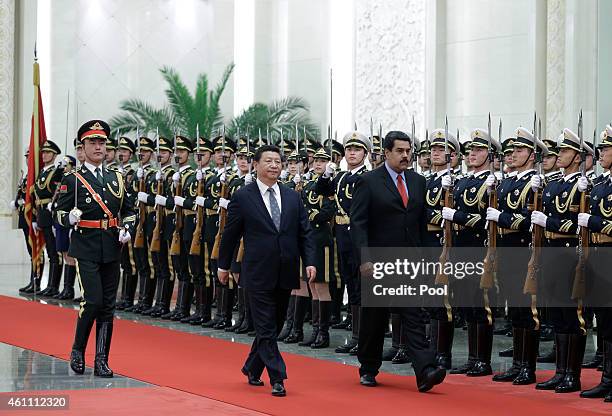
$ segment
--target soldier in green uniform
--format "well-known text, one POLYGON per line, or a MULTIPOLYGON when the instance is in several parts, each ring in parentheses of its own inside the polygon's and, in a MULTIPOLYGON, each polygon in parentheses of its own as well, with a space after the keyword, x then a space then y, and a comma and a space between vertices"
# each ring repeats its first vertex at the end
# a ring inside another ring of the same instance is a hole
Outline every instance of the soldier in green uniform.
MULTIPOLYGON (((453 190, 454 208, 446 207, 442 208, 442 218, 453 223, 454 233, 453 247, 469 247, 471 250, 462 250, 456 254, 451 252, 453 261, 478 264, 486 255, 485 242, 487 235, 485 228, 488 199, 486 180, 490 173, 489 166, 489 151, 500 152, 502 146, 483 129, 476 129, 471 132, 469 163, 474 173, 459 180, 453 190), (489 150, 489 143, 493 148, 489 150)), ((451 283, 455 299, 464 306, 458 308, 467 322, 468 330, 468 360, 466 364, 451 370, 451 374, 465 374, 471 377, 492 375, 491 360, 493 333, 493 316, 486 289, 480 289, 478 279, 454 279, 451 283)), ((442 178, 442 186, 449 188, 452 184, 449 175, 442 178)))
POLYGON ((365 164, 365 160, 372 147, 370 139, 359 132, 354 131, 346 134, 343 139, 343 143, 348 170, 336 174, 337 166, 329 161, 325 171, 317 180, 315 191, 324 197, 334 197, 337 210, 335 221, 335 232, 337 244, 340 274, 347 288, 351 313, 352 324, 351 322, 352 336, 347 344, 339 346, 335 351, 341 353, 357 354, 361 297, 361 291, 357 264, 349 230, 350 226, 350 212, 353 187, 359 176, 368 170, 365 164))
POLYGON ((82 125, 78 132, 78 138, 82 142, 86 160, 80 168, 65 175, 60 186, 60 195, 57 205, 57 220, 64 227, 73 229, 69 253, 77 261, 77 275, 84 299, 81 305, 77 321, 75 337, 70 358, 70 366, 76 374, 83 374, 85 369, 85 350, 91 329, 96 322, 96 349, 94 367, 94 375, 102 377, 112 377, 113 373, 108 364, 108 360, 113 330, 113 319, 119 279, 121 245, 129 242, 134 229, 135 215, 129 198, 125 198, 126 188, 120 173, 102 167, 105 155, 106 140, 110 134, 110 128, 107 123, 101 120, 92 120, 82 125))
POLYGON ((421 145, 418 150, 418 156, 417 163, 421 171, 421 174, 427 178, 431 173, 431 163, 430 144, 429 140, 425 140, 421 145))
POLYGON ((142 226, 143 237, 141 243, 135 234, 133 241, 133 247, 139 279, 138 290, 138 302, 133 306, 124 309, 127 312, 131 312, 139 314, 151 307, 153 299, 157 277, 151 267, 152 263, 152 259, 147 237, 152 227, 151 223, 152 217, 151 212, 147 213, 146 206, 144 210, 144 219, 140 217, 141 213, 140 206, 146 204, 138 196, 138 192, 143 191, 149 182, 155 177, 155 171, 151 163, 151 159, 155 150, 155 146, 153 140, 145 136, 139 137, 138 150, 139 166, 136 172, 136 175, 132 182, 131 191, 137 196, 138 214, 139 215, 137 229, 137 233, 142 226))
POLYGON ((117 169, 117 163, 116 159, 117 153, 117 148, 118 144, 116 139, 109 137, 106 144, 106 148, 105 167, 108 169, 117 169))
MULTIPOLYGON (((544 390, 554 390, 559 393, 575 392, 581 389, 580 379, 582 362, 586 345, 586 326, 582 305, 572 298, 572 288, 577 263, 576 248, 578 244, 577 232, 578 224, 577 220, 581 193, 578 189, 578 180, 581 176, 580 167, 580 152, 584 151, 593 154, 593 149, 585 142, 581 149, 581 140, 574 132, 566 128, 563 133, 563 139, 559 144, 559 155, 556 164, 565 172, 562 179, 546 184, 543 191, 543 211, 534 210, 531 215, 531 222, 545 228, 544 248, 550 248, 542 251, 541 265, 542 271, 538 284, 538 293, 542 293, 547 306, 548 317, 554 328, 556 352, 556 374, 548 380, 537 384, 535 389, 544 390)), ((531 186, 535 189, 541 187, 542 179, 539 175, 533 175, 531 186)))
MULTIPOLYGON (((593 187, 590 193, 590 208, 588 213, 578 213, 578 226, 587 227, 590 231, 591 244, 589 258, 593 272, 587 277, 589 290, 586 303, 596 306, 595 313, 597 318, 598 338, 602 338, 602 375, 600 383, 595 387, 581 392, 580 396, 584 398, 604 398, 604 402, 612 402, 612 306, 609 295, 612 290, 609 277, 610 263, 610 249, 612 245, 612 182, 608 171, 612 165, 612 126, 608 124, 602 134, 602 140, 599 146, 599 157, 600 165, 605 171, 600 180, 593 187)), ((584 189, 584 180, 582 184, 580 189, 584 189)))
MULTIPOLYGON (((122 272, 121 299, 116 305, 116 310, 122 310, 133 305, 136 288, 138 280, 138 275, 134 253, 133 244, 124 244, 121 249, 121 266, 122 272)), ((135 171, 130 164, 133 156, 136 152, 136 147, 132 140, 127 137, 120 137, 117 151, 119 160, 116 170, 122 174, 123 180, 126 185, 126 193, 125 197, 131 200, 133 206, 135 203, 137 194, 132 187, 135 175, 135 171)))
POLYGON ((55 159, 61 152, 58 146, 52 140, 47 140, 41 147, 42 162, 44 166, 39 174, 34 187, 35 207, 34 214, 32 218, 33 226, 35 232, 42 232, 44 236, 47 256, 49 260, 49 277, 47 287, 39 293, 40 296, 53 297, 59 294, 59 288, 62 272, 62 260, 57 250, 56 246, 55 237, 53 232, 54 222, 52 213, 48 208, 52 202, 53 197, 60 182, 63 176, 63 168, 55 165, 55 159))

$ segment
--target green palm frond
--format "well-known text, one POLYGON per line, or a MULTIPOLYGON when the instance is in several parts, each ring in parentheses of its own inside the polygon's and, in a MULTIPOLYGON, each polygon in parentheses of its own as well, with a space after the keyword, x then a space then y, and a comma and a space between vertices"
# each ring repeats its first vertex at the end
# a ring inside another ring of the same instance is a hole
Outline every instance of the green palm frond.
POLYGON ((212 130, 220 127, 224 121, 219 106, 219 102, 223 92, 235 67, 235 63, 231 63, 225 70, 220 81, 215 88, 215 90, 210 92, 209 105, 209 110, 207 113, 207 134, 210 138, 212 130))
POLYGON ((179 124, 178 129, 181 133, 193 136, 195 132, 195 126, 194 119, 196 112, 195 110, 194 99, 176 71, 172 68, 168 67, 163 67, 160 71, 163 77, 169 86, 165 91, 170 107, 175 115, 176 120, 179 124))

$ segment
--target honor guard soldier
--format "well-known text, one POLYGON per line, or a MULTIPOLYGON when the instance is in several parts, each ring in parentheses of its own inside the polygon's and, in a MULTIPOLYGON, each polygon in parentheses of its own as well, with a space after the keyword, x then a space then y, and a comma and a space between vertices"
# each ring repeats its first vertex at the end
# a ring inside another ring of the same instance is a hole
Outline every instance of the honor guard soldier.
POLYGON ((349 230, 350 224, 350 213, 353 188, 358 176, 368 171, 365 161, 372 147, 370 139, 357 131, 346 133, 343 139, 343 144, 345 151, 345 159, 347 163, 347 170, 336 174, 336 165, 329 162, 324 173, 318 178, 315 189, 316 193, 325 197, 335 196, 335 200, 337 211, 335 219, 335 232, 337 244, 340 274, 347 288, 351 312, 352 326, 352 336, 350 342, 335 349, 336 353, 348 353, 356 355, 358 348, 360 307, 361 301, 361 291, 357 264, 349 230))
POLYGON ((314 160, 314 155, 322 146, 320 142, 312 138, 308 138, 305 140, 306 144, 306 152, 308 156, 308 170, 311 171, 314 160))
MULTIPOLYGON (((124 244, 121 249, 121 266, 122 272, 121 299, 116 305, 116 310, 122 310, 133 305, 138 279, 138 275, 134 253, 133 244, 124 244)), ((135 172, 131 165, 131 161, 136 151, 136 147, 132 140, 127 137, 120 137, 117 150, 119 162, 116 170, 122 174, 123 180, 126 185, 126 193, 125 197, 131 200, 133 206, 136 200, 137 194, 131 186, 134 184, 135 172)))
MULTIPOLYGON (((56 246, 56 250, 61 253, 64 266, 64 286, 62 292, 53 297, 58 300, 73 300, 75 295, 74 287, 76 276, 76 268, 74 259, 68 255, 70 240, 70 232, 59 224, 54 222, 56 246)), ((66 174, 76 168, 76 160, 73 156, 65 155, 56 166, 66 174)), ((52 206, 48 208, 52 215, 56 207, 56 203, 59 196, 59 186, 52 199, 52 206)))
MULTIPOLYGON (((444 239, 442 224, 442 210, 444 206, 444 199, 442 183, 442 178, 450 175, 454 175, 452 163, 453 159, 458 160, 457 156, 460 152, 460 144, 450 132, 447 137, 444 129, 436 129, 430 133, 431 140, 430 147, 431 173, 426 182, 426 208, 428 223, 425 244, 430 247, 442 247, 444 239), (449 171, 449 163, 447 159, 447 151, 449 155, 451 173, 449 171)), ((431 342, 436 351, 436 363, 449 371, 452 367, 452 347, 454 335, 454 325, 452 309, 447 297, 443 305, 429 310, 431 321, 431 342)))
MULTIPOLYGON (((339 165, 345 154, 343 145, 336 140, 332 140, 331 146, 332 148, 332 162, 336 164, 339 170, 339 165)), ((323 146, 325 149, 329 149, 329 143, 330 142, 326 141, 323 146)))
POLYGON ((193 199, 197 196, 197 187, 196 174, 189 161, 193 148, 193 143, 187 136, 176 135, 174 141, 174 147, 175 161, 178 167, 172 178, 172 185, 171 196, 167 198, 165 207, 175 211, 175 227, 172 237, 170 247, 171 260, 179 282, 178 287, 178 294, 175 309, 168 318, 174 321, 179 321, 190 316, 191 306, 194 292, 194 288, 189 266, 189 256, 192 237, 195 231, 195 210, 183 207, 186 197, 193 199))
MULTIPOLYGON (((238 287, 236 293, 237 297, 238 317, 234 325, 225 328, 225 332, 236 332, 241 328, 245 333, 252 329, 248 322, 250 313, 245 289, 240 285, 239 280, 241 269, 242 256, 244 247, 241 243, 235 254, 232 262, 230 271, 235 283, 238 287)), ((229 185, 230 189, 229 194, 231 201, 231 196, 242 187, 251 183, 255 180, 254 176, 251 172, 251 165, 254 155, 255 144, 247 143, 247 139, 244 139, 241 147, 236 154, 236 175, 234 175, 229 185)), ((231 316, 233 305, 225 304, 226 314, 231 316)), ((259 146, 265 145, 260 141, 259 146)))
MULTIPOLYGON (((559 393, 573 392, 581 389, 580 381, 581 367, 586 345, 586 328, 581 300, 573 297, 573 284, 577 263, 576 248, 578 244, 577 232, 578 228, 578 215, 581 193, 578 189, 578 180, 581 176, 581 152, 593 153, 593 149, 585 143, 572 131, 566 128, 563 132, 563 139, 559 144, 559 153, 557 164, 564 172, 564 178, 548 184, 543 188, 543 211, 534 210, 531 215, 531 222, 545 229, 545 237, 542 245, 548 249, 542 251, 542 271, 537 293, 542 293, 548 306, 547 311, 555 332, 556 358, 556 373, 551 379, 537 384, 535 389, 544 390, 554 390, 559 393)), ((539 175, 533 175, 532 186, 535 190, 541 186, 542 180, 539 175)))
POLYGON ((108 169, 116 169, 117 167, 116 156, 118 143, 116 139, 109 137, 106 144, 106 148, 105 167, 108 169))
MULTIPOLYGON (((534 194, 531 188, 531 177, 537 173, 534 168, 535 164, 539 165, 548 152, 546 145, 525 128, 519 127, 512 145, 513 150, 510 165, 516 174, 503 180, 497 188, 498 208, 488 207, 486 220, 498 223, 498 247, 505 247, 498 254, 497 278, 502 296, 507 300, 512 327, 513 344, 512 353, 512 366, 506 371, 493 377, 493 381, 504 382, 511 382, 515 385, 523 385, 535 383, 536 360, 538 351, 540 322, 535 300, 535 295, 523 294, 524 279, 520 277, 527 276, 531 252, 529 248, 532 241, 531 232, 530 209, 533 205, 534 194)), ((495 183, 496 179, 489 176, 487 183, 495 183)))
POLYGON ((51 139, 44 142, 41 148, 42 161, 44 166, 39 174, 34 186, 35 206, 34 214, 32 218, 33 226, 35 232, 42 232, 44 236, 46 250, 49 261, 49 280, 46 288, 39 293, 40 296, 49 297, 53 297, 59 294, 59 288, 62 272, 62 263, 56 245, 55 236, 53 232, 54 223, 53 214, 48 208, 50 207, 57 188, 62 179, 64 173, 62 168, 55 165, 55 159, 61 152, 58 146, 51 139))
POLYGON ((384 163, 384 149, 382 146, 382 142, 381 138, 377 135, 372 135, 372 147, 371 158, 372 170, 384 163))
MULTIPOLYGON (((597 338, 602 338, 602 375, 600 383, 596 386, 588 390, 582 391, 580 395, 584 398, 604 398, 604 402, 612 402, 612 306, 609 295, 612 290, 609 274, 610 266, 610 250, 612 246, 612 182, 609 174, 603 174, 603 179, 593 186, 590 196, 590 209, 588 213, 578 213, 578 225, 589 229, 591 233, 591 244, 589 257, 592 273, 587 276, 590 295, 587 300, 595 309, 598 331, 597 338)), ((602 134, 602 140, 599 146, 599 159, 601 167, 608 172, 612 164, 612 126, 608 125, 602 134)), ((584 190, 589 184, 580 178, 580 190, 584 190)))
POLYGON ((125 198, 126 188, 120 173, 102 167, 105 155, 106 140, 110 134, 110 129, 107 123, 101 120, 92 120, 82 125, 78 132, 78 138, 83 144, 86 160, 82 167, 65 175, 60 186, 60 195, 57 204, 57 220, 64 227, 73 229, 69 253, 77 261, 77 275, 84 298, 78 316, 75 337, 70 358, 70 366, 76 374, 83 374, 85 369, 85 351, 90 332, 95 321, 96 325, 96 347, 94 367, 94 375, 102 377, 112 377, 113 373, 108 364, 108 360, 113 330, 113 320, 116 296, 119 283, 120 259, 121 244, 129 243, 134 227, 135 215, 129 198, 125 198))
POLYGON ((417 163, 421 170, 421 174, 427 178, 431 172, 430 145, 429 140, 424 140, 418 150, 417 155, 417 163))
MULTIPOLYGON (((138 222, 136 228, 136 234, 133 240, 133 247, 139 279, 138 292, 138 302, 134 306, 126 308, 125 311, 139 314, 150 308, 153 300, 156 282, 156 276, 153 269, 151 270, 152 259, 147 236, 151 226, 152 214, 147 212, 145 203, 138 199, 137 206, 138 222)), ((138 192, 145 191, 147 184, 151 182, 155 176, 155 171, 151 163, 151 159, 155 150, 155 146, 153 140, 145 136, 138 137, 138 150, 139 166, 136 172, 135 180, 133 180, 130 192, 138 196, 138 192)))
MULTIPOLYGON (((11 210, 17 210, 18 218, 18 226, 23 232, 26 245, 30 258, 31 269, 30 276, 30 281, 28 285, 19 289, 19 293, 28 294, 38 293, 40 290, 40 283, 42 272, 42 265, 44 265, 44 261, 41 261, 40 271, 38 273, 32 260, 32 249, 29 240, 29 226, 25 217, 25 202, 27 190, 27 176, 23 172, 19 181, 16 195, 14 200, 10 201, 9 206, 11 210)), ((24 155, 27 164, 29 150, 27 147, 24 155)))
MULTIPOLYGON (((469 163, 474 173, 459 180, 454 188, 453 195, 455 208, 443 207, 442 216, 445 221, 451 221, 455 230, 453 244, 457 247, 470 247, 469 251, 464 249, 454 256, 452 261, 478 263, 486 256, 485 243, 487 235, 485 228, 486 211, 488 204, 487 184, 485 182, 490 173, 489 152, 498 153, 502 146, 483 129, 476 129, 471 132, 469 163)), ((451 370, 451 374, 465 374, 472 377, 492 375, 491 360, 493 333, 493 317, 486 290, 480 288, 478 279, 464 279, 450 282, 457 302, 464 305, 469 304, 473 306, 459 308, 468 326, 468 360, 465 365, 451 370)), ((443 176, 442 184, 446 189, 452 186, 451 177, 443 176)))
POLYGON ((563 140, 563 133, 555 140, 549 139, 545 139, 544 142, 548 150, 548 154, 543 159, 543 166, 546 184, 562 179, 563 173, 557 164, 559 153, 559 147, 558 143, 563 140))
MULTIPOLYGON (((206 183, 204 208, 206 209, 205 241, 213 250, 216 242, 220 237, 219 230, 220 208, 226 210, 229 203, 229 186, 234 174, 231 169, 232 162, 236 151, 236 141, 224 135, 216 137, 213 141, 214 159, 216 167, 214 174, 209 177, 206 183)), ((216 253, 211 252, 210 267, 210 274, 215 277, 215 294, 217 305, 216 313, 213 319, 202 324, 203 327, 211 327, 217 329, 224 329, 232 325, 232 316, 227 316, 225 304, 233 304, 234 290, 220 284, 217 277, 216 253)))

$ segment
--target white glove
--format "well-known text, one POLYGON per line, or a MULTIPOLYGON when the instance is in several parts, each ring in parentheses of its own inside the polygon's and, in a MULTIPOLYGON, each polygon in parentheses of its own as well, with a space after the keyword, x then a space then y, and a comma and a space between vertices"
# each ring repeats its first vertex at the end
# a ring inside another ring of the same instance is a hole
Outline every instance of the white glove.
POLYGON ((179 172, 175 172, 172 177, 173 182, 178 183, 180 180, 180 174, 179 172))
POLYGON ((201 196, 197 196, 195 200, 196 205, 203 207, 204 207, 205 198, 201 196))
POLYGON ((534 192, 541 188, 542 183, 542 180, 541 175, 533 175, 531 179, 531 185, 532 189, 534 192))
POLYGON ((157 205, 166 206, 167 198, 163 196, 159 195, 156 195, 155 198, 155 204, 157 205))
POLYGON ((119 233, 118 241, 123 244, 124 244, 130 241, 131 240, 131 236, 129 232, 124 229, 121 229, 119 233))
POLYGON ((326 178, 330 178, 334 173, 335 172, 337 167, 335 163, 331 162, 328 162, 323 176, 326 178))
POLYGON ((446 175, 442 176, 441 184, 443 188, 448 189, 449 189, 453 186, 453 182, 451 176, 449 175, 446 175))
POLYGON ((183 206, 185 199, 185 198, 179 196, 175 196, 174 199, 175 206, 176 205, 182 207, 184 207, 183 206))
POLYGON ((137 170, 137 177, 138 179, 142 179, 144 176, 144 169, 140 167, 137 170))
POLYGON ((585 192, 588 188, 589 182, 587 177, 586 176, 582 176, 580 177, 579 177, 577 182, 578 186, 577 187, 579 192, 585 192))
POLYGON ((201 169, 197 169, 199 170, 196 170, 196 179, 197 181, 201 181, 203 177, 203 174, 201 169))
POLYGON ((225 182, 226 178, 226 175, 225 170, 222 174, 221 172, 220 178, 220 182, 225 182))
POLYGON ((32 225, 32 227, 35 233, 38 233, 40 229, 37 224, 37 222, 33 222, 32 225))
POLYGON ((498 222, 501 212, 497 209, 488 206, 486 216, 486 220, 489 221, 498 222))
POLYGON ((138 192, 137 199, 141 202, 146 203, 148 198, 148 193, 142 192, 138 192))
POLYGON ((497 170, 494 174, 496 179, 498 180, 496 181, 501 181, 503 179, 503 175, 502 172, 498 171, 497 170))
POLYGON ((247 173, 244 178, 245 182, 245 185, 247 185, 253 182, 253 175, 249 173, 247 173))
POLYGON ((124 172, 125 172, 123 167, 122 166, 118 166, 117 170, 122 174, 124 174, 124 172))
POLYGON ((52 212, 53 206, 53 202, 49 202, 46 207, 48 211, 52 212))
POLYGON ((445 207, 443 207, 442 210, 442 215, 443 219, 447 220, 452 222, 453 221, 456 210, 451 208, 445 207))
POLYGON ((311 176, 311 172, 306 172, 306 173, 302 175, 302 180, 306 181, 310 180, 311 176))
POLYGON ((162 178, 161 171, 157 171, 155 176, 155 180, 158 181, 160 181, 162 178))
POLYGON ((65 167, 66 165, 67 164, 65 159, 63 158, 62 158, 56 162, 56 168, 60 169, 65 167))
POLYGON ((490 188, 494 186, 496 181, 496 176, 492 174, 490 174, 485 181, 485 185, 490 188))
POLYGON ((219 206, 225 209, 227 209, 227 208, 229 204, 230 200, 224 198, 220 198, 219 201, 219 206))
POLYGON ((293 181, 296 185, 301 182, 301 178, 300 174, 296 174, 293 178, 293 181))
POLYGON ((281 180, 285 180, 287 178, 288 174, 289 174, 287 170, 283 169, 281 172, 280 177, 281 180))
POLYGON ((24 199, 20 199, 17 201, 17 205, 19 206, 23 206, 25 204, 25 200, 24 199))
POLYGON ((588 223, 591 216, 591 214, 585 213, 579 213, 578 216, 578 224, 580 227, 584 227, 588 228, 588 223))
POLYGON ((531 222, 544 228, 546 227, 547 216, 544 213, 540 211, 533 211, 531 217, 531 222))
POLYGON ((81 218, 82 212, 82 211, 76 208, 74 208, 70 211, 69 216, 69 221, 70 225, 74 225, 79 223, 81 218))
POLYGON ((15 200, 11 200, 9 204, 9 208, 12 210, 16 210, 17 208, 16 203, 15 205, 15 200))

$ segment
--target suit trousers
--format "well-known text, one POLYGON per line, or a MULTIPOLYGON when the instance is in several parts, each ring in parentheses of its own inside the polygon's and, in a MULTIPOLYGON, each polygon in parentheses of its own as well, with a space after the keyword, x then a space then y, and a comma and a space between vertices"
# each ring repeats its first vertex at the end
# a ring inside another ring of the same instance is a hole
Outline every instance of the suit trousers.
POLYGON ((277 345, 277 337, 283 326, 288 306, 291 290, 278 288, 271 290, 249 290, 248 300, 251 314, 256 334, 250 353, 244 365, 245 369, 255 376, 259 378, 263 372, 264 368, 267 369, 271 384, 282 381, 287 378, 286 366, 277 345))
POLYGON ((385 333, 388 329, 389 314, 393 312, 401 315, 402 327, 407 333, 407 343, 408 355, 413 358, 412 364, 417 376, 421 375, 424 369, 428 367, 435 367, 435 352, 427 341, 425 328, 423 312, 420 308, 397 308, 375 307, 362 307, 359 334, 359 344, 358 358, 361 365, 359 371, 361 375, 377 375, 382 364, 382 356, 385 333))

